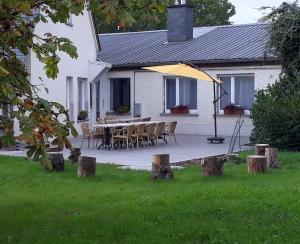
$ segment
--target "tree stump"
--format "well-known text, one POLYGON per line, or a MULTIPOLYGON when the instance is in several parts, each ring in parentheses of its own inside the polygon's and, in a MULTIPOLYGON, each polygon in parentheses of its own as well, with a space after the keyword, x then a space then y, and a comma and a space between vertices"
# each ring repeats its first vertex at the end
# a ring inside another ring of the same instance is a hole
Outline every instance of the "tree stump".
POLYGON ((163 154, 159 155, 155 155, 153 156, 152 165, 152 169, 151 178, 154 179, 170 179, 173 177, 173 173, 170 164, 169 154, 163 154))
POLYGON ((247 164, 248 172, 253 173, 260 172, 265 173, 267 170, 267 158, 266 156, 256 155, 252 155, 247 157, 247 164))
POLYGON ((219 176, 223 175, 223 164, 225 163, 226 159, 225 157, 206 157, 201 160, 201 167, 202 175, 205 176, 219 176))
POLYGON ((77 175, 81 177, 82 176, 89 176, 93 175, 94 176, 96 172, 96 158, 92 157, 90 157, 80 156, 78 162, 78 166, 77 175))
POLYGON ((48 158, 52 166, 52 171, 56 172, 60 172, 64 171, 64 158, 62 153, 48 153, 48 158))
POLYGON ((68 159, 71 160, 72 163, 78 163, 79 157, 81 154, 81 148, 73 148, 70 153, 70 157, 69 155, 68 159))
POLYGON ((269 147, 269 144, 255 144, 255 151, 256 155, 266 156, 265 155, 265 149, 269 147))
POLYGON ((277 168, 278 166, 278 149, 276 148, 266 148, 265 153, 266 158, 267 156, 267 164, 268 168, 277 168))

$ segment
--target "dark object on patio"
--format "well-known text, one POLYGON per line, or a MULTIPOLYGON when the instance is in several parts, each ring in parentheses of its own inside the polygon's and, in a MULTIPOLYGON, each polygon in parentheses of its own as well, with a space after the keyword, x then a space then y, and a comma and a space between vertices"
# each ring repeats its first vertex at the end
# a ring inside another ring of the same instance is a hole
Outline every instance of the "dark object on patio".
POLYGON ((267 158, 267 162, 268 168, 277 168, 279 167, 278 162, 278 149, 276 148, 266 148, 265 151, 265 155, 267 158))
POLYGON ((73 163, 78 163, 79 157, 81 154, 81 148, 73 148, 70 153, 70 156, 67 158, 73 163))
POLYGON ((258 155, 265 156, 265 149, 269 147, 269 144, 255 144, 255 154, 258 155))
POLYGON ((171 108, 171 114, 189 114, 189 107, 185 105, 178 105, 180 106, 175 106, 171 108))
POLYGON ((52 166, 52 171, 55 172, 60 172, 64 171, 64 158, 62 153, 48 153, 48 158, 52 166))
POLYGON ((265 173, 267 170, 267 157, 265 156, 257 155, 247 156, 247 164, 248 172, 253 173, 260 172, 265 173))
POLYGON ((152 169, 151 178, 155 180, 158 179, 169 179, 173 178, 173 173, 170 164, 169 154, 162 154, 158 155, 153 155, 152 164, 152 169))
POLYGON ((95 176, 96 170, 96 158, 92 157, 90 157, 80 156, 78 161, 78 165, 77 176, 81 176, 79 177, 86 176, 95 176))
POLYGON ((230 104, 224 107, 224 114, 227 115, 234 114, 239 115, 244 114, 244 108, 241 106, 233 104, 230 104))
POLYGON ((226 158, 224 157, 206 157, 201 160, 201 171, 203 176, 219 176, 223 175, 223 166, 226 160, 226 158))
POLYGON ((207 138, 207 142, 208 141, 213 144, 213 143, 222 144, 224 142, 225 138, 219 137, 209 137, 211 138, 207 138))

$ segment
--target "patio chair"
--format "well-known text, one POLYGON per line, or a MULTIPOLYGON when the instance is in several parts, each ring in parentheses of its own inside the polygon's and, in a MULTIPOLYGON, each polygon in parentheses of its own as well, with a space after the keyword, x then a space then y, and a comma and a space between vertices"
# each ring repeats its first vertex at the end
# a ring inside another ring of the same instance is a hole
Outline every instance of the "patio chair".
POLYGON ((145 131, 145 124, 141 124, 137 126, 135 126, 135 130, 133 135, 132 135, 137 146, 137 148, 139 147, 139 143, 142 142, 144 142, 144 138, 143 135, 145 131))
POLYGON ((166 136, 173 136, 175 141, 176 146, 177 144, 177 142, 175 134, 175 130, 177 125, 177 121, 172 121, 174 122, 169 122, 171 123, 166 126, 165 127, 163 134, 164 140, 166 143, 167 144, 166 136))
POLYGON ((165 126, 165 122, 159 122, 161 123, 157 123, 155 131, 155 135, 156 147, 158 144, 158 140, 160 139, 164 140, 164 134, 163 136, 165 126))
POLYGON ((116 141, 119 143, 125 143, 127 147, 127 150, 129 150, 129 143, 131 143, 132 147, 133 148, 134 148, 133 141, 133 135, 135 127, 136 126, 128 126, 128 127, 121 129, 117 129, 112 132, 111 142, 114 147, 115 140, 116 141))
POLYGON ((145 130, 143 134, 144 142, 145 140, 148 144, 149 147, 150 143, 153 143, 155 139, 155 133, 156 123, 152 123, 145 126, 145 130))
POLYGON ((98 132, 93 132, 93 127, 87 123, 83 122, 85 123, 81 123, 81 128, 83 133, 83 137, 80 148, 81 147, 83 146, 84 140, 88 140, 88 149, 90 145, 90 140, 92 140, 93 141, 93 145, 94 145, 94 139, 97 139, 96 145, 96 147, 98 143, 101 137, 101 136, 96 133, 98 132))

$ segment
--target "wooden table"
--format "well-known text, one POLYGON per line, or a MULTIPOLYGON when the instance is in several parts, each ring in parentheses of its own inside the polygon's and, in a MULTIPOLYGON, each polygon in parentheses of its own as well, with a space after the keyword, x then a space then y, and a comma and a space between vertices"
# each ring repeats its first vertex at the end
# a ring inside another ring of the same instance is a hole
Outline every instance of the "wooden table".
POLYGON ((150 124, 155 124, 163 122, 167 123, 169 122, 161 121, 147 121, 145 122, 135 122, 125 123, 101 124, 96 124, 92 125, 92 127, 97 128, 103 128, 104 130, 104 139, 103 143, 98 147, 99 150, 102 146, 103 147, 110 149, 111 147, 110 142, 111 138, 110 131, 111 128, 122 128, 130 126, 137 126, 143 124, 147 125, 150 124))

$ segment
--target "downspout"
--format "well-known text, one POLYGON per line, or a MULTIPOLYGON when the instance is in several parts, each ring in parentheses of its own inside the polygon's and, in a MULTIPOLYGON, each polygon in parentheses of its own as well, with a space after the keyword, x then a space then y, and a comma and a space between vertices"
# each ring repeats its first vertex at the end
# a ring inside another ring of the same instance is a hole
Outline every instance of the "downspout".
POLYGON ((136 86, 135 82, 136 84, 136 69, 134 72, 133 87, 133 106, 134 104, 133 112, 134 112, 133 116, 134 118, 136 114, 135 107, 136 109, 135 103, 136 105, 136 91, 135 90, 136 86))

